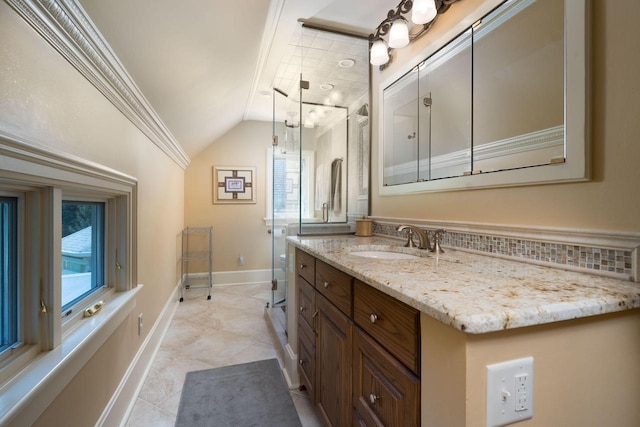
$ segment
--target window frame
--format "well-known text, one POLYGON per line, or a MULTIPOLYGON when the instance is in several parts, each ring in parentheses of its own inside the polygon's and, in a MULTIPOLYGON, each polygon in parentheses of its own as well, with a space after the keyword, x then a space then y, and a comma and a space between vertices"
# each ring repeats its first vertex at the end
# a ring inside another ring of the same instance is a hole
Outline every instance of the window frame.
MULTIPOLYGON (((92 286, 91 290, 84 294, 79 299, 70 301, 72 303, 66 307, 62 303, 60 308, 63 314, 63 318, 77 312, 80 306, 86 306, 85 300, 101 290, 112 286, 107 278, 107 259, 106 255, 110 249, 108 245, 108 233, 113 228, 107 228, 109 218, 107 214, 108 210, 108 204, 111 203, 111 199, 103 199, 92 196, 70 196, 63 193, 62 206, 66 203, 89 204, 101 205, 102 222, 100 230, 102 232, 101 241, 96 244, 101 247, 97 253, 100 258, 102 258, 100 267, 97 272, 100 277, 101 284, 97 286, 92 286)), ((96 278, 92 275, 92 282, 96 278)), ((97 269, 93 268, 94 273, 97 269)), ((62 280, 61 282, 61 291, 62 289, 62 280)))
POLYGON ((33 423, 58 394, 133 310, 136 296, 142 286, 137 285, 136 228, 137 180, 131 176, 63 152, 28 143, 0 131, 0 194, 18 197, 19 238, 18 242, 20 303, 20 344, 6 357, 0 358, 0 386, 5 397, 0 401, 0 423, 19 420, 27 424, 33 423), (70 198, 105 202, 105 274, 106 286, 89 294, 72 306, 72 315, 63 317, 61 301, 62 260, 61 255, 62 201, 70 198), (104 307, 95 317, 83 318, 83 311, 99 301, 105 301, 104 307))
MULTIPOLYGON (((13 321, 18 323, 10 327, 16 329, 10 333, 16 336, 11 338, 14 342, 8 343, 5 349, 0 348, 0 365, 6 357, 10 357, 11 351, 21 345, 19 324, 21 324, 20 318, 22 314, 22 310, 18 303, 20 300, 20 288, 17 284, 20 279, 20 245, 19 245, 21 233, 20 208, 19 210, 20 200, 19 195, 0 191, 0 203, 10 203, 11 217, 7 219, 16 223, 14 224, 8 223, 8 227, 15 226, 15 229, 11 230, 7 233, 7 245, 10 246, 7 257, 11 257, 10 262, 15 262, 14 266, 9 266, 9 279, 16 282, 15 289, 8 289, 7 293, 12 295, 2 297, 7 300, 1 303, 14 306, 7 309, 15 312, 9 314, 10 319, 9 322, 13 321)), ((4 312, 0 315, 4 316, 4 312)))

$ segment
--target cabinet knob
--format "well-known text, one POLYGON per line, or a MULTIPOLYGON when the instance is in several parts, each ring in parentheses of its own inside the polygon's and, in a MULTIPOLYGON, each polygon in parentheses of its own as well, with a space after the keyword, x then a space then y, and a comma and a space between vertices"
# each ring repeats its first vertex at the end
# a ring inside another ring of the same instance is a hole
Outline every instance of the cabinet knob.
POLYGON ((299 264, 299 268, 302 270, 306 268, 306 265, 302 264, 299 264))
POLYGON ((305 361, 302 359, 299 360, 299 365, 302 366, 304 365, 305 361))
POLYGON ((299 310, 301 313, 305 311, 305 307, 304 306, 301 306, 300 305, 299 310))
POLYGON ((374 393, 371 393, 369 397, 371 404, 375 404, 378 399, 380 399, 380 397, 375 395, 374 393))
POLYGON ((370 319, 371 323, 376 323, 378 319, 378 316, 377 315, 372 313, 370 316, 370 319))
POLYGON ((330 285, 330 283, 325 281, 323 284, 323 285, 325 289, 329 287, 330 285))

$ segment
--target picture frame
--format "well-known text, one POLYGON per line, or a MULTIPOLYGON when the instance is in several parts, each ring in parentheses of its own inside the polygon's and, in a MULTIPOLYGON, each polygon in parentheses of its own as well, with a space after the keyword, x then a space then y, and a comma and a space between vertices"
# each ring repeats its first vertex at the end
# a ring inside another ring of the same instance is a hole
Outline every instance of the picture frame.
POLYGON ((256 203, 255 181, 256 167, 232 166, 213 166, 213 177, 212 182, 213 204, 247 204, 256 203))

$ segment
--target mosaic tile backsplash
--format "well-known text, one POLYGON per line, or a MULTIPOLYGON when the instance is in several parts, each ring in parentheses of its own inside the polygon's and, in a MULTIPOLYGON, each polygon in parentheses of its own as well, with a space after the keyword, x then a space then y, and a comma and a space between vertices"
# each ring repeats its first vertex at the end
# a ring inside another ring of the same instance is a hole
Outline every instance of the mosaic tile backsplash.
MULTIPOLYGON (((524 259, 591 270, 602 271, 619 274, 629 277, 633 277, 632 250, 611 249, 531 240, 448 231, 444 234, 441 244, 447 246, 524 259)), ((392 237, 405 238, 405 233, 395 231, 396 225, 374 222, 373 233, 392 237)))

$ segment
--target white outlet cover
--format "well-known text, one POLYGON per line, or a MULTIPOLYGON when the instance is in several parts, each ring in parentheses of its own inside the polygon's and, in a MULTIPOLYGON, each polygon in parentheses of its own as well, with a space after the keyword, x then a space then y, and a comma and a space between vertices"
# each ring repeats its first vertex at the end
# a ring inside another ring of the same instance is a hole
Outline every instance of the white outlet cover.
POLYGON ((533 417, 533 356, 520 359, 507 361, 487 366, 487 377, 486 410, 487 414, 486 427, 498 427, 503 426, 533 417), (519 390, 515 384, 520 384, 519 390))

